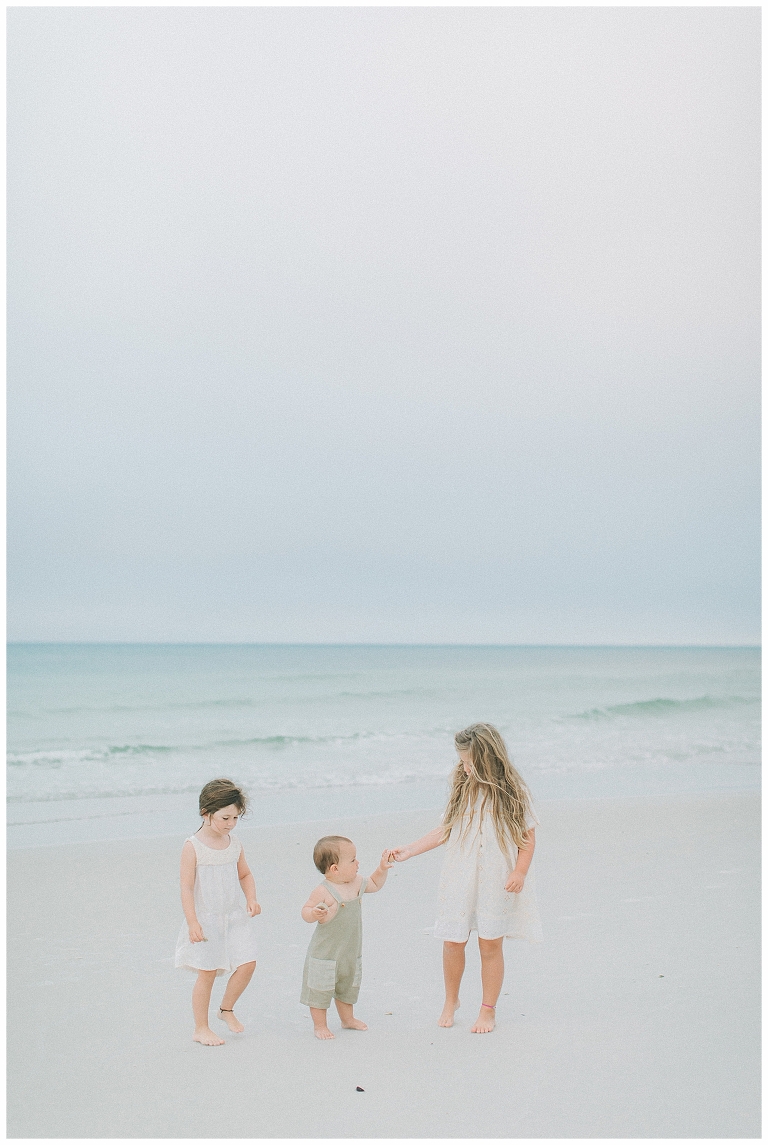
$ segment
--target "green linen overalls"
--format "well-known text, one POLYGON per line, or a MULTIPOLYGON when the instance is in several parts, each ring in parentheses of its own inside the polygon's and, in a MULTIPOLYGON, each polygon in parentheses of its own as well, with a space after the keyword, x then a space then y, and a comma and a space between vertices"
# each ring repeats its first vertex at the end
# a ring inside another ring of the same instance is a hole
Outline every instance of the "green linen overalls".
POLYGON ((307 954, 304 967, 301 1003, 319 1009, 328 1009, 333 998, 348 1004, 355 1004, 358 998, 362 972, 362 896, 365 892, 368 879, 363 877, 357 897, 347 901, 342 899, 332 884, 325 880, 324 885, 339 904, 335 916, 326 923, 317 923, 307 954))

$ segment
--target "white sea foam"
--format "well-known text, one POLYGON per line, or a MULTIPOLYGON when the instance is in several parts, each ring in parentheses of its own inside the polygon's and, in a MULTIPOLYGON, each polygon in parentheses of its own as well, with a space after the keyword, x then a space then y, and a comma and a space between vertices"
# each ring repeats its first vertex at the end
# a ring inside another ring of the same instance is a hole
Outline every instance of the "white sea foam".
POLYGON ((8 795, 13 804, 191 795, 215 775, 230 775, 254 792, 294 795, 342 789, 381 794, 425 782, 442 791, 455 761, 451 735, 457 728, 481 719, 498 724, 535 795, 560 795, 755 787, 759 754, 759 651, 755 649, 480 648, 236 646, 12 646, 9 651, 9 716, 8 795))

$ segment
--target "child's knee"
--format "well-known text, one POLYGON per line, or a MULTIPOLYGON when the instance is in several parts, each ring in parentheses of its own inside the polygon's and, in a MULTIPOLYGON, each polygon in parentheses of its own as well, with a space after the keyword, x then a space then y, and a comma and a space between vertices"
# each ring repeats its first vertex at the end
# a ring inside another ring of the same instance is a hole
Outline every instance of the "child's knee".
POLYGON ((449 952, 454 952, 463 951, 467 943, 467 939, 463 942, 454 942, 446 940, 444 942, 444 948, 449 952))

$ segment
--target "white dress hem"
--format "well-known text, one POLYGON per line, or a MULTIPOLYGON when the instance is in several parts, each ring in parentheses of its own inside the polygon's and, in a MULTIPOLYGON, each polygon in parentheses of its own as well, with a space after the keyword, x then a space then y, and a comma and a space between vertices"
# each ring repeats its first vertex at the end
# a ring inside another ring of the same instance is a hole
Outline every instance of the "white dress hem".
POLYGON ((201 971, 214 972, 217 977, 230 973, 242 965, 256 961, 255 920, 246 913, 244 896, 237 873, 237 864, 241 850, 239 840, 231 833, 229 847, 222 850, 209 848, 195 836, 189 838, 195 849, 197 859, 194 894, 196 915, 207 941, 198 943, 190 943, 187 922, 182 923, 178 936, 174 963, 176 968, 197 973, 201 971))
MULTIPOLYGON (((469 813, 453 829, 445 845, 445 854, 438 895, 438 912, 432 935, 444 941, 465 943, 473 931, 477 931, 479 938, 494 940, 499 938, 520 939, 535 943, 543 942, 543 938, 536 896, 534 867, 526 875, 523 888, 518 894, 503 889, 516 861, 517 848, 511 845, 509 853, 500 846, 489 812, 482 813, 477 805, 471 823, 469 813)), ((536 827, 538 821, 533 810, 527 820, 528 828, 536 827)))

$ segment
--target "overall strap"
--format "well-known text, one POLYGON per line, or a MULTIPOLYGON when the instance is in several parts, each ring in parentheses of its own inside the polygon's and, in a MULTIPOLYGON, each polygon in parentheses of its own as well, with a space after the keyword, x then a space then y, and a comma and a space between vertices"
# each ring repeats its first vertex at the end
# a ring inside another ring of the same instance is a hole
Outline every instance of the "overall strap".
POLYGON ((335 889, 332 884, 325 880, 324 880, 323 884, 330 892, 335 900, 340 904, 344 901, 335 889))
POLYGON ((362 896, 365 892, 369 881, 368 877, 363 877, 361 882, 361 886, 358 893, 358 898, 362 898, 362 896))

